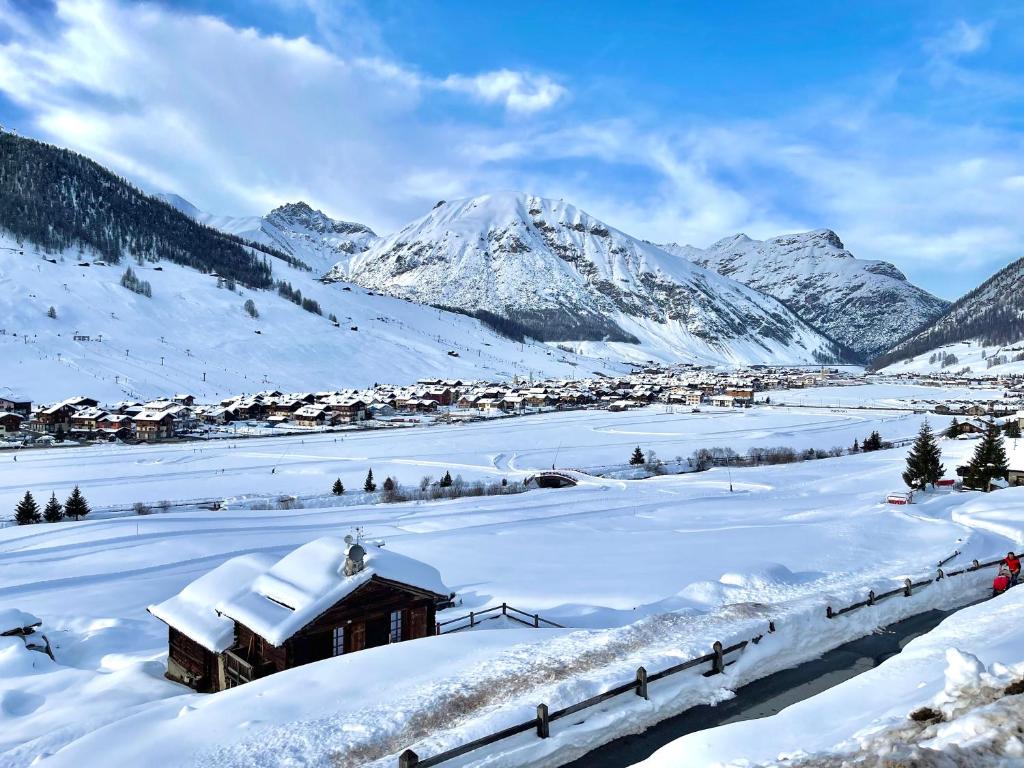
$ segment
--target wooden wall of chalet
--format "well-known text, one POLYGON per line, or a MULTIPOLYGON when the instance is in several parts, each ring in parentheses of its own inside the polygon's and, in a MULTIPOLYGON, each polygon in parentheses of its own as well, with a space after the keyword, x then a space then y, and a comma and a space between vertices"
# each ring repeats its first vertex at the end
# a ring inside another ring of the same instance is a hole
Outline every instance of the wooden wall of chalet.
POLYGON ((216 655, 173 627, 169 627, 169 660, 167 677, 190 686, 200 692, 216 691, 219 687, 217 671, 216 655))
POLYGON ((393 611, 402 611, 402 641, 421 638, 433 634, 436 613, 435 602, 439 596, 374 576, 372 579, 296 633, 281 646, 274 646, 237 621, 235 651, 252 665, 255 676, 259 677, 333 656, 333 630, 337 627, 345 627, 344 653, 349 653, 388 643, 390 616, 393 611))

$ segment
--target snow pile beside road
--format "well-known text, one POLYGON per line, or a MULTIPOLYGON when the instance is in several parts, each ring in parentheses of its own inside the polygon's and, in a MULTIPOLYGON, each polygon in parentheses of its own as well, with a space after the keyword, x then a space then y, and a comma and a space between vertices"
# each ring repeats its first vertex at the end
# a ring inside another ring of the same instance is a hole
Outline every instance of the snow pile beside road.
POLYGON ((754 766, 783 766, 787 768, 866 768, 914 765, 923 768, 1019 766, 1024 757, 1022 692, 1024 688, 1024 646, 1019 618, 1024 607, 1024 589, 1013 589, 1003 595, 954 614, 929 633, 910 642, 902 653, 872 670, 767 718, 736 723, 684 736, 640 764, 646 768, 675 768, 692 765, 719 768, 750 768, 754 766))

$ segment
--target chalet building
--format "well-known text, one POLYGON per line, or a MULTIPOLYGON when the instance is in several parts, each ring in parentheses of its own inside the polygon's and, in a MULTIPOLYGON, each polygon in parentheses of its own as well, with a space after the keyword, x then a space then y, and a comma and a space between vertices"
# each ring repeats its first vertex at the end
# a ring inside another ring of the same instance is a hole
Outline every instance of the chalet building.
POLYGON ((98 407, 87 407, 79 410, 73 413, 70 418, 71 429, 93 431, 97 429, 101 419, 108 415, 108 412, 98 407))
POLYGON ((244 555, 230 560, 188 585, 178 594, 147 610, 170 627, 167 677, 203 692, 219 691, 296 666, 374 647, 433 635, 436 606, 451 597, 436 568, 382 548, 326 536, 301 546, 276 562, 265 555, 244 555))
POLYGON ((434 401, 441 406, 448 406, 452 405, 454 399, 452 390, 447 387, 432 387, 422 394, 422 399, 428 399, 434 401))
POLYGON ((0 411, 0 434, 19 432, 25 417, 18 413, 4 411, 0 411))
POLYGON ((72 405, 65 402, 61 402, 39 410, 30 422, 30 427, 32 431, 50 434, 60 431, 67 432, 71 427, 71 419, 77 409, 72 405))
POLYGON ((23 398, 10 396, 12 397, 0 397, 0 411, 18 414, 24 417, 28 417, 31 412, 31 401, 23 398))
POLYGON ((169 438, 173 436, 176 421, 173 414, 166 412, 143 411, 134 418, 136 436, 142 441, 153 442, 169 438))
POLYGON ((731 395, 726 395, 713 395, 710 399, 712 405, 718 407, 733 407, 735 400, 731 395))
POLYGON ((326 410, 323 406, 309 405, 305 405, 294 412, 292 419, 298 425, 308 427, 316 427, 323 426, 329 422, 329 418, 326 410))
POLYGON ((193 395, 180 393, 173 397, 174 402, 184 406, 191 407, 195 405, 195 398, 193 395))
POLYGON ((1009 470, 1007 478, 1008 482, 1011 487, 1019 487, 1024 486, 1024 438, 1018 438, 1014 439, 1006 439, 1006 444, 1009 470))
POLYGON ((956 425, 956 435, 979 434, 977 435, 985 434, 988 425, 984 421, 976 420, 964 420, 956 425))

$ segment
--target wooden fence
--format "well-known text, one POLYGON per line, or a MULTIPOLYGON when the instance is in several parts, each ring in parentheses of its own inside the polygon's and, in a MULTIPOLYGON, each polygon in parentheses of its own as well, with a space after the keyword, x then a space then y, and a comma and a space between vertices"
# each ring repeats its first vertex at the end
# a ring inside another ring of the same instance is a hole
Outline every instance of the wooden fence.
MULTIPOLYGON (((518 734, 534 731, 539 738, 549 738, 551 723, 602 703, 612 698, 631 692, 644 699, 648 699, 648 685, 661 679, 705 665, 711 665, 701 673, 706 677, 723 673, 735 660, 727 661, 726 657, 743 651, 748 645, 760 643, 763 634, 726 647, 719 641, 714 642, 711 653, 689 660, 651 674, 643 667, 637 669, 635 678, 582 701, 552 712, 546 704, 538 704, 535 717, 443 752, 422 759, 411 749, 405 750, 399 757, 399 768, 429 768, 518 734)), ((837 610, 830 605, 826 606, 826 617, 832 619, 899 595, 910 597, 915 590, 946 579, 1001 564, 1004 560, 996 559, 982 563, 975 559, 969 566, 945 573, 940 567, 961 553, 957 551, 940 562, 936 577, 916 582, 908 578, 897 588, 878 594, 871 590, 866 599, 837 610)), ((774 621, 769 621, 767 633, 774 633, 776 629, 774 621)), ((489 609, 486 613, 506 608, 505 604, 489 609)), ((468 615, 479 617, 483 612, 468 615)), ((466 619, 462 617, 444 623, 466 619)))
POLYGON ((472 611, 467 614, 441 622, 437 622, 435 626, 435 634, 440 635, 475 627, 486 621, 505 617, 529 627, 539 628, 543 625, 556 628, 564 628, 564 626, 543 618, 536 614, 530 614, 503 603, 480 611, 472 611), (450 625, 460 622, 467 622, 456 627, 450 625))

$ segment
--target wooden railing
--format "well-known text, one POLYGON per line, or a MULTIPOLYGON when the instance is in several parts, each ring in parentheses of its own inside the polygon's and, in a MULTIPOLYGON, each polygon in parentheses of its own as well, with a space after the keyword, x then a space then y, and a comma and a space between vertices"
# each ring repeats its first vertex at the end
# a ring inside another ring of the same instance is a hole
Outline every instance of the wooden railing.
POLYGON ((556 628, 564 628, 564 626, 543 618, 536 614, 530 614, 503 603, 480 611, 472 611, 464 615, 441 622, 435 623, 435 634, 440 635, 474 627, 486 621, 505 617, 529 627, 539 628, 543 625, 556 628), (455 627, 444 629, 455 623, 468 621, 468 623, 455 627))
MULTIPOLYGON (((539 738, 549 738, 551 723, 629 692, 647 700, 649 683, 704 665, 711 666, 701 673, 707 677, 721 673, 736 660, 727 661, 726 657, 742 651, 749 645, 759 643, 764 634, 725 647, 719 640, 713 644, 712 652, 651 674, 643 666, 637 669, 635 678, 580 702, 551 712, 546 704, 538 704, 535 717, 446 751, 422 759, 411 749, 405 750, 399 757, 399 768, 429 768, 518 734, 534 730, 539 738)), ((836 610, 830 605, 826 606, 826 618, 834 619, 858 609, 875 604, 898 595, 910 597, 915 590, 943 580, 1001 564, 1003 559, 995 559, 982 563, 975 559, 969 566, 944 573, 941 566, 960 554, 958 551, 940 562, 936 577, 916 582, 908 578, 897 588, 878 594, 871 590, 867 599, 836 610)), ((442 633, 440 627, 469 617, 471 623, 458 629, 476 625, 481 615, 502 610, 501 616, 517 610, 503 605, 438 624, 438 634, 442 633)), ((776 632, 775 622, 769 621, 767 633, 776 632)), ((534 619, 533 627, 543 620, 536 616, 519 612, 534 619)))

